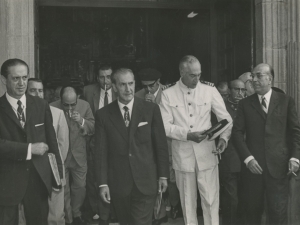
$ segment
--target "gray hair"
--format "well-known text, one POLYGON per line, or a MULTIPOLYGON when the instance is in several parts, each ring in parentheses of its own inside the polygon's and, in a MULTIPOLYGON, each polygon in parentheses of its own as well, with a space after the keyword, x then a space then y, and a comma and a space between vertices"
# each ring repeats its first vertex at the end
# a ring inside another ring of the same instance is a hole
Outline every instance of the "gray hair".
POLYGON ((134 75, 131 69, 125 68, 121 68, 119 69, 118 69, 114 71, 111 78, 112 82, 112 83, 116 84, 116 76, 121 75, 123 75, 129 73, 133 75, 134 78, 134 75))

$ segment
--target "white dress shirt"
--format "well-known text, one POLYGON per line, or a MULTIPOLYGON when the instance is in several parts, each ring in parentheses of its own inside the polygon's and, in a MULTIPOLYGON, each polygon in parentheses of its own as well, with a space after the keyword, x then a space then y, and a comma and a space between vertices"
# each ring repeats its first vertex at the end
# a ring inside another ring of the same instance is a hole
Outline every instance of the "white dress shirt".
POLYGON ((118 98, 118 105, 120 109, 121 113, 123 117, 124 120, 124 115, 125 111, 123 107, 126 106, 127 106, 130 118, 131 121, 132 110, 134 101, 134 98, 126 105, 120 102, 118 98))
MULTIPOLYGON (((26 122, 26 96, 25 94, 19 99, 16 99, 12 97, 6 92, 6 97, 17 117, 18 119, 18 114, 17 110, 19 106, 17 103, 18 101, 19 100, 21 101, 23 108, 23 109, 25 120, 26 122)), ((27 155, 26 160, 31 160, 32 155, 31 152, 31 143, 29 143, 27 155)))
MULTIPOLYGON (((104 106, 105 90, 101 88, 100 89, 100 95, 99 104, 99 108, 100 110, 103 106, 104 108, 104 106)), ((112 88, 111 88, 107 90, 108 102, 108 104, 112 102, 112 88)))
MULTIPOLYGON (((263 97, 265 98, 266 108, 266 113, 268 112, 270 101, 272 93, 272 89, 270 89, 265 95, 261 95, 257 94, 259 98, 259 99, 261 105, 263 97)), ((244 160, 244 162, 248 167, 248 163, 253 159, 255 158, 252 155, 248 157, 244 160)), ((291 158, 290 160, 294 161, 298 163, 299 163, 299 160, 295 158, 291 158)))

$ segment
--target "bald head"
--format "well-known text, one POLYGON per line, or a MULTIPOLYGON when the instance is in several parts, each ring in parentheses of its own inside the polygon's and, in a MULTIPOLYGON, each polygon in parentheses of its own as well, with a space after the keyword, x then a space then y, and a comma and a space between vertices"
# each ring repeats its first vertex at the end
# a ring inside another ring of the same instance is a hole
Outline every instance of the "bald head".
POLYGON ((237 103, 242 99, 245 97, 246 91, 246 90, 244 82, 238 79, 236 80, 234 80, 229 83, 230 95, 229 100, 235 103, 237 103))
POLYGON ((77 94, 76 90, 72 87, 63 87, 61 91, 61 102, 63 106, 66 111, 69 110, 74 110, 76 106, 77 102, 77 94))
POLYGON ((238 79, 244 82, 246 89, 247 89, 246 94, 248 96, 249 96, 255 93, 252 83, 252 81, 251 72, 245 72, 247 73, 242 73, 244 74, 240 75, 238 79))

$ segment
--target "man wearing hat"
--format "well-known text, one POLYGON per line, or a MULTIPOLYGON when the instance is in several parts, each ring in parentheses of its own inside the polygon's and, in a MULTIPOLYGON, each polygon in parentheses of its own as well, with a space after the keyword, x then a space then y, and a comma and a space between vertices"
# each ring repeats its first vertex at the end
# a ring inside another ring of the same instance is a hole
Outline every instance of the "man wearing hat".
POLYGON ((156 103, 160 103, 161 97, 161 92, 163 87, 164 87, 160 82, 161 74, 160 72, 156 70, 151 68, 146 68, 148 69, 144 69, 139 72, 139 77, 141 81, 143 88, 135 94, 135 96, 143 99, 150 102, 156 103))

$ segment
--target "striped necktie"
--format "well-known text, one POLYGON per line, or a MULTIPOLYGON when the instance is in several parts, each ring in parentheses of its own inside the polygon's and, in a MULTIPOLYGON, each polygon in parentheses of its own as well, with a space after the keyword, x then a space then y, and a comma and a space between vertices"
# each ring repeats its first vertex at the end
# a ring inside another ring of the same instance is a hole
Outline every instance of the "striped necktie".
POLYGON ((128 127, 130 122, 129 108, 126 106, 123 107, 123 108, 125 112, 124 113, 124 119, 126 127, 128 127))
POLYGON ((267 114, 268 111, 267 110, 266 100, 265 97, 262 97, 261 103, 263 111, 267 114))
POLYGON ((24 128, 25 124, 25 117, 23 108, 22 103, 19 99, 17 102, 18 106, 17 110, 18 118, 22 127, 24 128))

